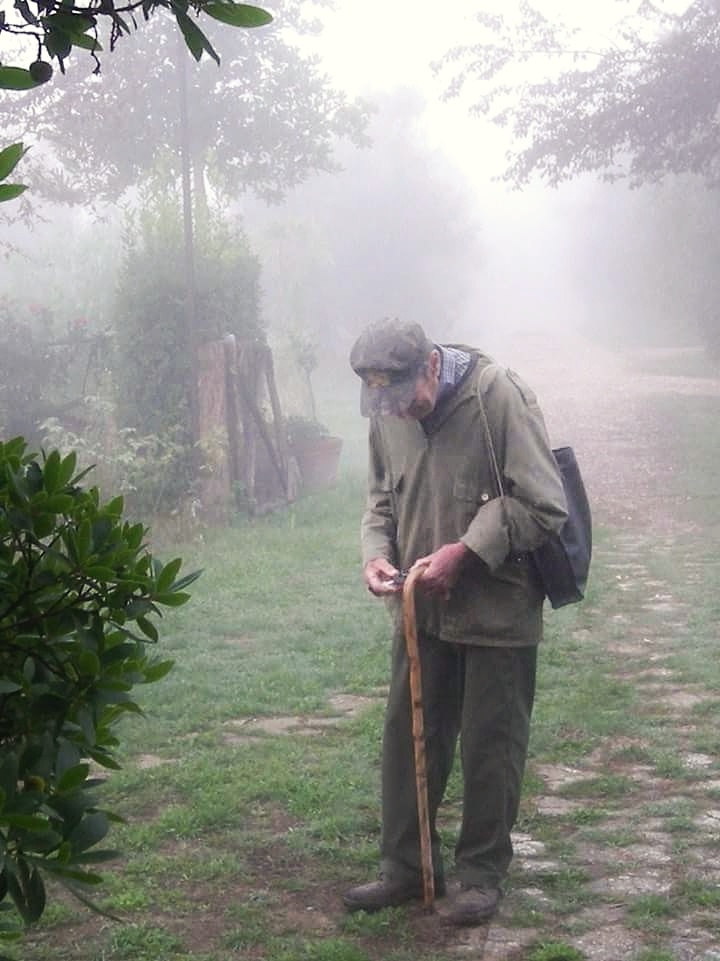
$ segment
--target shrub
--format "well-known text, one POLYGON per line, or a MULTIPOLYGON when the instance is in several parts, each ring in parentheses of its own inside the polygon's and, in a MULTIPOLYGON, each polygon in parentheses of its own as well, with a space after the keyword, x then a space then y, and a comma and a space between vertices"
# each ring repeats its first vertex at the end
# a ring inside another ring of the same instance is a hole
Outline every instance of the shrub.
POLYGON ((64 394, 68 386, 68 373, 71 367, 72 347, 56 348, 51 345, 54 333, 50 312, 36 304, 26 310, 6 297, 0 297, 0 429, 7 437, 21 434, 35 438, 39 421, 51 415, 56 409, 56 400, 64 394))
MULTIPOLYGON (((180 558, 163 565, 145 549, 146 528, 123 520, 123 501, 119 497, 102 504, 97 489, 82 486, 74 452, 62 457, 56 450, 40 458, 28 452, 23 438, 0 443, 0 840, 5 851, 0 873, 0 911, 12 904, 26 924, 38 920, 45 907, 44 875, 51 875, 69 886, 78 896, 102 879, 88 868, 118 853, 95 847, 105 838, 115 814, 99 807, 94 791, 102 781, 91 775, 90 761, 105 768, 118 768, 116 724, 126 715, 143 713, 131 694, 135 685, 159 680, 172 668, 172 661, 154 659, 146 648, 160 639, 152 617, 160 614, 160 607, 181 605, 190 597, 184 590, 198 575, 179 576, 180 558)), ((0 938, 15 934, 13 923, 0 920, 0 938)))
POLYGON ((193 405, 198 379, 197 346, 231 333, 250 341, 264 337, 259 317, 259 266, 241 230, 218 214, 199 218, 195 235, 195 270, 193 330, 188 329, 188 281, 181 205, 172 192, 152 184, 146 189, 144 210, 128 231, 115 308, 117 419, 119 428, 133 428, 139 436, 154 436, 175 449, 160 484, 148 492, 146 499, 156 498, 160 489, 163 510, 172 509, 192 492, 198 469, 193 432, 193 405))
POLYGON ((165 436, 141 435, 133 428, 115 429, 113 406, 99 396, 89 396, 84 398, 81 410, 84 418, 83 430, 76 432, 66 427, 58 418, 49 418, 40 425, 42 440, 44 445, 66 453, 73 451, 77 455, 79 467, 93 466, 97 473, 100 487, 109 487, 122 493, 127 507, 135 516, 150 517, 158 512, 162 504, 166 503, 168 487, 172 487, 188 497, 193 493, 192 482, 188 477, 186 489, 178 488, 177 464, 187 455, 187 449, 177 431, 168 431, 165 436))

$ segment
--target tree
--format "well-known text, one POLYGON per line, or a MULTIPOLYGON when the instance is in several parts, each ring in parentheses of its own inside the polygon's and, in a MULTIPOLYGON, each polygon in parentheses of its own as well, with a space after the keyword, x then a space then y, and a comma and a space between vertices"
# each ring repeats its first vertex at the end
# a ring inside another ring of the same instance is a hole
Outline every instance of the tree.
POLYGON ((96 72, 101 72, 99 54, 103 51, 99 28, 103 24, 108 26, 111 52, 120 38, 139 25, 135 14, 141 14, 144 21, 149 21, 158 10, 165 9, 172 14, 190 52, 198 61, 205 52, 219 63, 218 55, 196 22, 201 14, 230 25, 248 28, 268 25, 273 17, 261 8, 228 0, 119 0, 88 0, 84 3, 75 3, 71 0, 15 0, 11 10, 0 17, 0 39, 6 41, 8 37, 19 37, 29 42, 37 57, 28 69, 0 64, 0 87, 22 91, 47 82, 53 75, 52 60, 56 61, 61 71, 65 73, 65 62, 75 47, 90 51, 96 72))
MULTIPOLYGON (((12 11, 0 11, 0 39, 19 37, 32 43, 35 58, 28 68, 0 63, 0 88, 15 91, 29 90, 48 82, 53 75, 52 60, 57 61, 61 72, 65 74, 65 63, 74 47, 89 51, 94 65, 94 72, 99 73, 101 65, 99 55, 103 49, 99 35, 99 25, 108 23, 110 51, 114 48, 120 36, 131 33, 131 27, 137 27, 136 12, 140 12, 146 22, 161 8, 171 12, 190 52, 199 61, 205 52, 219 64, 219 57, 203 31, 189 14, 204 14, 223 23, 246 28, 262 26, 272 21, 272 15, 257 7, 228 0, 131 0, 119 5, 113 0, 88 0, 84 5, 65 0, 15 0, 12 11)), ((25 151, 21 142, 0 151, 0 202, 14 199, 24 192, 26 185, 3 183, 16 166, 25 151)), ((23 47, 17 57, 25 56, 23 47)))
POLYGON ((330 85, 316 58, 304 55, 288 36, 317 30, 317 25, 305 16, 310 5, 299 0, 282 0, 276 22, 284 28, 249 32, 238 45, 225 31, 207 29, 213 46, 223 58, 221 68, 205 60, 183 78, 184 65, 167 17, 157 17, 145 30, 120 46, 104 66, 102 76, 82 76, 77 71, 48 88, 30 91, 13 115, 17 138, 26 139, 30 132, 51 146, 54 159, 69 173, 61 180, 63 193, 85 204, 90 196, 113 200, 155 165, 160 154, 175 161, 171 172, 179 177, 183 147, 189 152, 196 201, 203 199, 208 173, 216 185, 234 194, 248 189, 274 200, 313 171, 335 169, 332 152, 337 138, 345 137, 362 144, 367 110, 361 102, 350 102, 330 85), (184 91, 187 97, 187 125, 183 127, 181 109, 184 91))
POLYGON ((698 329, 712 357, 720 357, 720 314, 714 305, 718 302, 716 219, 720 181, 720 145, 717 114, 720 106, 720 3, 716 0, 692 0, 681 9, 659 0, 623 2, 614 23, 591 30, 565 24, 544 14, 539 7, 525 0, 519 4, 517 18, 478 13, 481 41, 454 47, 437 66, 438 72, 453 72, 446 93, 449 97, 474 89, 472 112, 508 129, 512 137, 504 179, 519 188, 536 176, 553 186, 587 173, 597 173, 603 181, 624 181, 630 186, 659 185, 655 194, 644 194, 645 214, 636 218, 631 231, 643 250, 628 252, 629 262, 618 264, 617 247, 609 255, 618 265, 620 285, 625 284, 624 313, 667 332, 698 329))
POLYGON ((587 32, 544 15, 536 6, 523 0, 517 23, 510 15, 496 16, 481 12, 476 17, 483 34, 479 42, 456 46, 437 67, 455 71, 446 93, 453 97, 473 81, 481 88, 471 110, 510 130, 514 141, 504 179, 521 186, 537 175, 554 185, 587 171, 599 171, 605 180, 625 178, 633 185, 659 181, 669 174, 690 173, 699 175, 710 188, 720 184, 720 143, 717 136, 717 112, 720 101, 720 6, 716 0, 694 0, 680 13, 652 0, 621 4, 625 14, 606 36, 597 31, 588 44, 587 32), (524 79, 535 70, 535 79, 524 79))
POLYGON ((300 321, 313 340, 321 345, 324 360, 336 350, 344 354, 364 323, 387 314, 416 319, 430 330, 449 330, 465 309, 485 251, 476 200, 466 179, 442 150, 430 145, 423 129, 425 101, 416 91, 401 87, 377 99, 378 109, 368 130, 374 147, 362 152, 341 148, 344 170, 336 175, 315 178, 289 195, 282 212, 282 230, 267 223, 278 214, 261 208, 247 212, 250 233, 263 257, 263 275, 268 278, 265 306, 269 324, 287 333, 300 321))
POLYGON ((200 467, 196 442, 204 439, 193 432, 196 426, 191 408, 195 399, 197 378, 197 346, 231 332, 249 341, 265 339, 258 312, 259 266, 239 228, 215 210, 201 220, 197 234, 195 269, 195 303, 197 311, 190 331, 184 303, 187 279, 184 271, 182 215, 176 192, 161 180, 142 190, 142 212, 129 224, 115 302, 113 377, 116 397, 115 414, 118 424, 167 452, 163 462, 155 466, 146 459, 136 476, 133 502, 147 514, 174 509, 195 493, 200 467))

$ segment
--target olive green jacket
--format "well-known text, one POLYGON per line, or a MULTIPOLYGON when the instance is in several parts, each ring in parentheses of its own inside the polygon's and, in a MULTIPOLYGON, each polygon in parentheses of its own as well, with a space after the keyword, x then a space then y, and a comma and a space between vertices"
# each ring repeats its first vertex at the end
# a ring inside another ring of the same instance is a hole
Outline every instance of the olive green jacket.
MULTIPOLYGON (((369 483, 367 507, 361 523, 362 564, 382 556, 402 570, 447 543, 462 541, 475 555, 465 565, 448 601, 416 591, 418 629, 448 641, 493 646, 529 646, 541 641, 543 593, 527 552, 540 545, 551 532, 560 530, 567 514, 562 484, 535 395, 514 372, 496 366, 487 356, 460 344, 473 355, 474 363, 456 389, 422 422, 389 416, 371 418, 369 436, 369 483), (489 454, 480 398, 484 406, 502 476, 504 496, 500 496, 489 454)), ((400 595, 387 598, 397 629, 401 626, 400 595)))

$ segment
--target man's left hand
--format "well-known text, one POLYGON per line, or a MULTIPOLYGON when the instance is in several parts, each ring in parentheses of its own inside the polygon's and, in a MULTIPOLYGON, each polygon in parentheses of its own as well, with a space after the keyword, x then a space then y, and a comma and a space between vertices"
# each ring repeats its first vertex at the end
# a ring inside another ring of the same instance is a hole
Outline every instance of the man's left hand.
POLYGON ((449 597, 451 589, 458 580, 461 570, 468 556, 471 552, 461 541, 444 545, 430 555, 417 559, 413 567, 420 565, 425 567, 424 572, 418 580, 418 584, 427 592, 440 594, 446 601, 449 597))

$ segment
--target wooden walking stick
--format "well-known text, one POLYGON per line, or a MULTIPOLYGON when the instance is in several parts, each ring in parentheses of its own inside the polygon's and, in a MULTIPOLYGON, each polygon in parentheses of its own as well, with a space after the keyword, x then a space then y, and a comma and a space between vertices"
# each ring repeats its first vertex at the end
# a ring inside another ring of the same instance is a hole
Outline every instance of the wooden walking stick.
POLYGON ((409 676, 412 710, 412 730, 414 746, 415 772, 423 888, 423 903, 427 911, 433 911, 435 891, 430 829, 424 724, 420 662, 418 646, 414 593, 415 584, 425 569, 425 565, 413 567, 408 574, 404 583, 402 603, 404 632, 409 666, 409 676))

